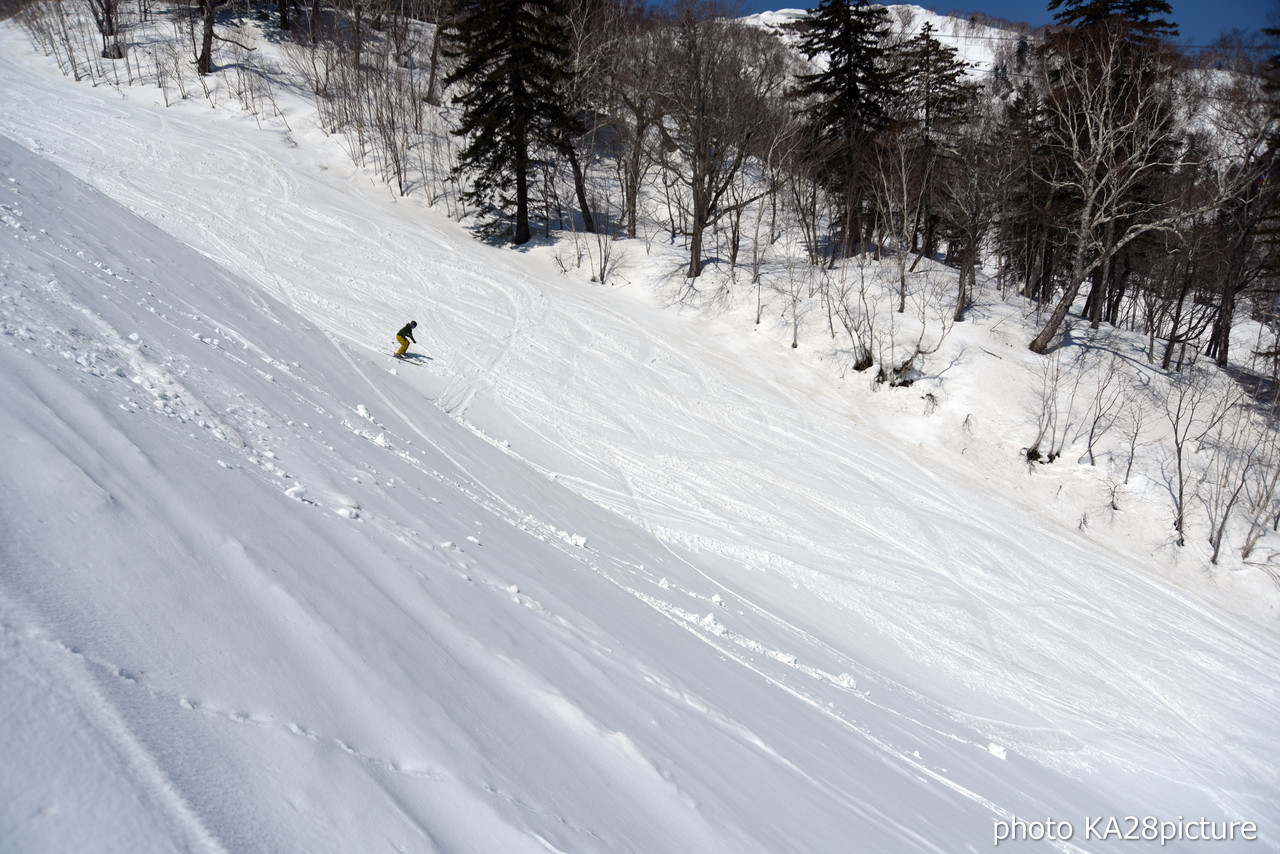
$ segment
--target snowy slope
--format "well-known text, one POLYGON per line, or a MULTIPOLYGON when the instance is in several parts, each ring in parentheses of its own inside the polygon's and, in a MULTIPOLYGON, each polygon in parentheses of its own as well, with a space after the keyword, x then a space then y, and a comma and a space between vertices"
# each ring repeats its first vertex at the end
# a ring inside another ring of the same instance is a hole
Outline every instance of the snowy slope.
POLYGON ((1087 815, 1257 821, 1262 841, 1220 848, 1280 850, 1277 639, 1201 605, 1151 575, 1141 555, 1115 556, 1009 493, 999 476, 976 482, 946 454, 894 433, 819 370, 664 308, 641 288, 602 289, 558 273, 551 248, 516 253, 483 246, 435 211, 377 188, 299 114, 288 131, 260 131, 252 119, 190 101, 165 109, 151 92, 77 86, 57 75, 7 26, 0 37, 0 479, 0 848, 17 851, 485 851, 797 852, 986 850, 996 821, 1014 816, 1073 822, 1082 851, 1087 815), (422 364, 398 366, 378 351, 407 317, 420 319, 422 364))
MULTIPOLYGON (((990 26, 952 15, 939 14, 934 10, 911 4, 885 4, 892 32, 912 36, 917 35, 926 24, 931 25, 933 37, 946 46, 955 50, 957 59, 971 67, 970 74, 980 74, 991 71, 995 65, 997 52, 1017 41, 1022 33, 990 26)), ((808 15, 808 9, 783 9, 745 16, 742 21, 781 35, 787 41, 792 41, 793 27, 808 15)))

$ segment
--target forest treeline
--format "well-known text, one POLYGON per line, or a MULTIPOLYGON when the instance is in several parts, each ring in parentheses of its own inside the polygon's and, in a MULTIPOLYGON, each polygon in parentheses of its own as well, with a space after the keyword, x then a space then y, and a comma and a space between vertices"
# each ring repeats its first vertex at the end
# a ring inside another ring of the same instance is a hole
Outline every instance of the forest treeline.
MULTIPOLYGON (((26 4, 22 19, 45 47, 84 74, 103 58, 129 65, 130 32, 162 19, 172 32, 167 78, 178 85, 187 64, 203 75, 253 64, 246 47, 222 32, 243 16, 257 16, 281 41, 315 95, 328 130, 350 135, 353 157, 378 166, 398 191, 448 196, 484 220, 484 231, 524 243, 538 227, 572 228, 609 239, 660 232, 688 247, 687 278, 698 278, 709 259, 757 274, 768 246, 796 231, 809 262, 822 269, 864 252, 942 259, 960 270, 953 314, 962 321, 978 269, 990 269, 1045 310, 1032 350, 1046 352, 1081 295, 1087 319, 1150 335, 1153 358, 1168 369, 1192 344, 1226 366, 1237 312, 1269 315, 1274 301, 1277 93, 1272 62, 1240 43, 1192 59, 1174 48, 1170 6, 1163 0, 1050 0, 1057 25, 996 41, 994 67, 974 70, 927 24, 912 31, 899 10, 860 1, 826 0, 788 29, 767 30, 741 22, 721 0, 682 0, 661 9, 615 0, 352 0, 336 3, 198 1, 193 5, 161 6, 153 0, 40 0, 26 4), (77 7, 95 23, 96 43, 76 44, 65 6, 77 7)), ((159 47, 149 38, 133 47, 164 67, 159 47)), ((607 249, 595 261, 597 276, 608 275, 607 249)))
MULTIPOLYGON (((1166 0, 1049 0, 1053 26, 992 30, 979 18, 948 34, 913 20, 909 8, 823 0, 804 17, 772 28, 746 23, 722 0, 680 0, 660 8, 619 0, 27 0, 17 15, 36 43, 79 79, 159 86, 167 97, 236 97, 257 115, 278 116, 275 87, 302 80, 326 130, 340 137, 357 162, 378 170, 399 194, 421 193, 474 223, 481 237, 520 244, 552 229, 571 235, 564 265, 587 266, 597 282, 613 275, 617 240, 664 241, 687 249, 683 297, 704 302, 744 283, 756 292, 758 323, 766 301, 790 322, 796 347, 803 317, 818 316, 854 371, 871 369, 888 384, 907 382, 953 324, 964 321, 980 279, 1035 307, 1031 351, 1053 355, 1072 323, 1138 332, 1150 363, 1173 376, 1206 358, 1225 368, 1247 362, 1255 375, 1230 403, 1161 404, 1178 458, 1169 485, 1180 543, 1193 475, 1183 471, 1182 450, 1211 448, 1213 430, 1244 429, 1216 412, 1267 410, 1257 430, 1234 438, 1258 451, 1258 460, 1217 479, 1208 525, 1217 557, 1228 517, 1250 504, 1249 550, 1280 517, 1273 391, 1280 349, 1259 339, 1232 340, 1243 318, 1273 330, 1280 268, 1277 61, 1244 36, 1191 55, 1176 47, 1177 28, 1166 0), (992 64, 978 69, 956 47, 965 37, 991 44, 992 64), (277 44, 287 75, 259 56, 246 32, 277 44), (916 275, 940 263, 956 270, 949 278, 916 275)), ((1119 426, 1124 394, 1108 380, 1092 378, 1085 412, 1063 415, 1062 395, 1082 388, 1057 359, 1046 363, 1038 437, 1025 450, 1028 460, 1051 460, 1087 435, 1089 463, 1100 435, 1119 426)), ((1209 400, 1201 384, 1187 380, 1180 403, 1209 400)), ((1129 444, 1126 483, 1139 440, 1140 422, 1129 444)))

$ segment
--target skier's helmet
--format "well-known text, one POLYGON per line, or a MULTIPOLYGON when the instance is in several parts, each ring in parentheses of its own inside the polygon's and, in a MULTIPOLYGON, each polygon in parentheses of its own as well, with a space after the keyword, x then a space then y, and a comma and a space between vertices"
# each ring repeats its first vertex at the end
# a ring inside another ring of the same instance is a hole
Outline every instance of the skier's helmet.
POLYGON ((418 325, 416 320, 412 320, 409 325, 414 328, 418 325))

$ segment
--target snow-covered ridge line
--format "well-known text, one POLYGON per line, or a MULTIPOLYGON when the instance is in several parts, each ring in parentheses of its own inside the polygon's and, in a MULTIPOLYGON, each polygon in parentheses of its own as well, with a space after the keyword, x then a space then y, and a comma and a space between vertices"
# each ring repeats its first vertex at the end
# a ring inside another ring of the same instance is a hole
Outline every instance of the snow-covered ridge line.
MULTIPOLYGON (((975 73, 988 72, 994 67, 998 50, 1021 38, 1025 32, 996 27, 970 20, 937 13, 930 9, 910 4, 886 4, 890 21, 896 31, 908 36, 917 35, 926 24, 930 25, 934 36, 946 46, 957 50, 957 58, 971 66, 975 73)), ((782 9, 745 16, 743 22, 775 33, 789 41, 796 25, 809 15, 806 9, 782 9)))

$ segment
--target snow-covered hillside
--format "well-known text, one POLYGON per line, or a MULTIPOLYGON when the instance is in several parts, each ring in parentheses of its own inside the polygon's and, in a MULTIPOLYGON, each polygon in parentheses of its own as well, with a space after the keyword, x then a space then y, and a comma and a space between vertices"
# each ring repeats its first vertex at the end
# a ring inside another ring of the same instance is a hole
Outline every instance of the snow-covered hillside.
MULTIPOLYGON (((969 65, 972 74, 981 74, 991 71, 995 65, 997 52, 1016 43, 1021 33, 988 25, 964 18, 938 13, 934 10, 911 4, 887 4, 889 24, 894 32, 912 36, 918 34, 926 24, 932 27, 933 36, 947 47, 955 50, 957 59, 969 65)), ((795 26, 807 16, 808 9, 783 9, 745 16, 744 20, 748 24, 759 27, 779 35, 786 41, 792 41, 795 26)))
MULTIPOLYGON (((794 852, 988 851, 1002 822, 1055 820, 1075 836, 1058 849, 1096 851, 1136 844, 1087 838, 1089 818, 1145 817, 1174 824, 1256 822, 1258 841, 1171 842, 1164 850, 1280 850, 1280 641, 1265 627, 1210 606, 1162 578, 1141 548, 1105 547, 1014 483, 1018 463, 997 464, 995 438, 969 443, 990 464, 976 477, 958 428, 950 442, 867 401, 828 370, 758 335, 666 307, 647 286, 600 287, 560 272, 552 245, 519 252, 487 247, 423 202, 378 187, 299 111, 287 131, 194 99, 165 108, 156 92, 71 83, 5 24, 0 30, 0 393, 0 848, 17 852, 121 851, 794 852), (417 363, 392 363, 390 335, 410 317, 420 320, 417 363)), ((939 417, 965 423, 964 391, 992 378, 957 379, 939 417)), ((633 274, 677 267, 656 248, 629 258, 633 274)))

